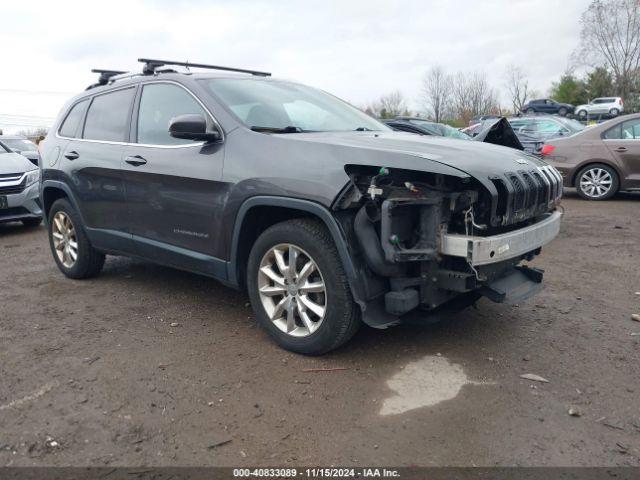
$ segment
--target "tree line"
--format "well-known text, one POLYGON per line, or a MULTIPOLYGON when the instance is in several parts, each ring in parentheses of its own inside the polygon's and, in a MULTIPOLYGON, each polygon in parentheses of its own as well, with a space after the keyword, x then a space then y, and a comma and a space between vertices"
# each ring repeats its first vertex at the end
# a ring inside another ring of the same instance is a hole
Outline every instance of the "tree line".
MULTIPOLYGON (((624 99, 626 112, 640 111, 640 0, 593 0, 580 18, 580 34, 579 45, 571 55, 568 68, 558 81, 552 83, 548 95, 557 101, 576 105, 583 104, 594 98, 606 96, 619 96, 624 99), (584 75, 575 74, 580 69, 587 71, 584 75)), ((485 114, 496 114, 507 115, 520 112, 527 101, 540 96, 539 92, 531 90, 525 68, 517 65, 509 65, 504 73, 502 87, 509 97, 509 104, 506 108, 500 104, 498 92, 489 82, 483 71, 449 73, 440 66, 431 66, 423 77, 419 102, 423 114, 434 121, 461 125, 466 124, 475 116, 485 114)), ((400 91, 394 91, 367 105, 364 110, 371 115, 383 118, 393 118, 400 115, 411 115, 407 100, 400 91)))

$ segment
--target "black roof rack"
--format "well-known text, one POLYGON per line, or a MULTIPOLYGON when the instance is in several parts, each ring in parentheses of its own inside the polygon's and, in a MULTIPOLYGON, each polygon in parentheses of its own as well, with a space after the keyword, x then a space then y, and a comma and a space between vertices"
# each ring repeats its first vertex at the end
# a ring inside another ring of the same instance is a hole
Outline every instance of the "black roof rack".
POLYGON ((246 73, 257 76, 271 76, 271 73, 267 72, 236 68, 203 64, 176 61, 152 59, 140 58, 138 61, 145 64, 143 68, 143 74, 148 75, 156 74, 156 69, 163 66, 171 65, 189 67, 201 68, 218 70, 235 72, 246 73))
POLYGON ((99 73, 100 75, 97 83, 91 85, 86 89, 88 90, 99 86, 106 85, 112 77, 118 75, 123 74, 128 72, 124 71, 115 70, 97 69, 92 69, 91 72, 94 73, 99 73))

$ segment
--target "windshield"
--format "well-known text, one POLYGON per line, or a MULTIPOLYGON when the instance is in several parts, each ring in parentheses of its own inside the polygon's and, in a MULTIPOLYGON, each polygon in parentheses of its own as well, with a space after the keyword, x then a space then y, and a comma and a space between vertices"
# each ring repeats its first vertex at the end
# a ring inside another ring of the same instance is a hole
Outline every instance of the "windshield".
POLYGON ((437 135, 453 138, 467 140, 471 140, 470 136, 448 125, 444 124, 420 120, 411 120, 411 122, 421 126, 437 135))
POLYGON ((211 92, 217 97, 244 123, 249 127, 258 130, 273 131, 273 133, 294 133, 302 131, 389 131, 389 128, 357 109, 333 96, 319 90, 298 84, 282 81, 269 81, 254 79, 208 79, 206 83, 211 92))
POLYGON ((4 144, 0 143, 0 154, 11 153, 11 150, 7 147, 4 144))
POLYGON ((6 146, 14 151, 20 152, 21 151, 32 151, 37 150, 36 145, 30 141, 25 139, 2 139, 2 141, 6 146))

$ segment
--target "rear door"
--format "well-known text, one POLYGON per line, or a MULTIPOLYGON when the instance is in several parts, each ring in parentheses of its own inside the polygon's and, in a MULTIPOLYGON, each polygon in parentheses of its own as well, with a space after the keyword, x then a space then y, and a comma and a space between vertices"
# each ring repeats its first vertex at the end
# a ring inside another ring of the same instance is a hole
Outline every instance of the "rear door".
MULTIPOLYGON (((126 208, 121 167, 121 159, 124 147, 129 131, 132 108, 136 90, 136 86, 131 86, 97 95, 90 99, 83 123, 67 144, 61 160, 61 169, 71 178, 67 183, 74 191, 83 219, 95 246, 102 248, 126 251, 130 250, 130 243, 126 223, 126 208)), ((64 133, 66 122, 62 127, 60 133, 64 133)), ((75 114, 75 108, 70 113, 68 118, 75 114)))
POLYGON ((593 100, 593 107, 592 105, 591 113, 598 114, 603 114, 608 112, 608 108, 607 99, 599 98, 593 100))
POLYGON ((603 141, 618 163, 624 177, 620 179, 623 184, 624 182, 627 188, 640 188, 640 118, 637 119, 624 121, 606 131, 603 136, 603 141))
POLYGON ((206 273, 216 275, 216 262, 218 235, 223 202, 227 191, 221 180, 224 156, 223 143, 209 144, 174 138, 169 135, 168 128, 171 119, 182 114, 202 114, 210 123, 215 121, 203 104, 185 87, 175 82, 159 81, 142 84, 136 103, 130 143, 125 149, 122 164, 128 209, 128 220, 138 254, 159 262, 206 273))

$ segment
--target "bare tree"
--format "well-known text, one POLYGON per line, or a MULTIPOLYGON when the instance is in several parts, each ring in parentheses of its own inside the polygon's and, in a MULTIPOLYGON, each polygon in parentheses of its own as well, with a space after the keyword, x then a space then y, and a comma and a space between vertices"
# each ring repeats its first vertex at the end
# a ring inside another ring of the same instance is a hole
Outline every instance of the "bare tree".
POLYGON ((499 107, 495 90, 490 86, 484 73, 478 72, 471 74, 459 72, 454 79, 452 87, 452 108, 457 119, 467 122, 476 115, 499 112, 499 107))
POLYGON ((18 135, 30 138, 38 138, 42 136, 46 136, 48 132, 48 129, 44 127, 39 127, 35 128, 31 128, 23 129, 17 132, 18 135))
POLYGON ((581 17, 581 23, 580 46, 574 54, 574 59, 579 58, 580 62, 596 66, 600 65, 604 61, 613 74, 618 92, 623 98, 632 90, 634 81, 637 77, 640 64, 640 0, 593 0, 581 17))
POLYGON ((520 67, 515 65, 509 65, 507 68, 505 78, 505 84, 510 96, 514 113, 520 112, 527 101, 529 92, 528 80, 520 67))
POLYGON ((436 122, 441 122, 447 115, 451 98, 452 83, 451 78, 440 66, 433 66, 425 75, 423 81, 423 100, 428 110, 436 122))
POLYGON ((398 90, 392 92, 382 96, 376 101, 366 108, 366 111, 371 111, 375 113, 375 115, 381 118, 394 118, 397 116, 409 113, 407 108, 406 101, 402 93, 398 90))

